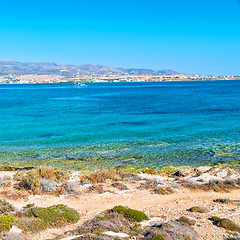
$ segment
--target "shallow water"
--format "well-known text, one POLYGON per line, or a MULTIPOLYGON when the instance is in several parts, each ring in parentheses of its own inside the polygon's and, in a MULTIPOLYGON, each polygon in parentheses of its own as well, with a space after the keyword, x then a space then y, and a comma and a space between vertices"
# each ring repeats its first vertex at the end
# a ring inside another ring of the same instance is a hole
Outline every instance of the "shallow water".
POLYGON ((141 167, 152 167, 188 165, 193 166, 216 163, 220 161, 233 162, 238 166, 240 157, 240 81, 210 81, 206 82, 179 82, 125 83, 89 83, 82 87, 75 87, 71 84, 0 85, 0 162, 7 162, 25 161, 27 163, 36 161, 59 166, 67 164, 74 168, 87 167, 93 168, 123 165, 133 165, 141 167))

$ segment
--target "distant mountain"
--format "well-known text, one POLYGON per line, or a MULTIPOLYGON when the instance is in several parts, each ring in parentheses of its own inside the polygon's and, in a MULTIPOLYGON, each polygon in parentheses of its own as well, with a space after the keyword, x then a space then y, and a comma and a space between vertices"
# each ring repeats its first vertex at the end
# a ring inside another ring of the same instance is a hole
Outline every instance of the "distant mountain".
POLYGON ((120 74, 141 75, 169 75, 180 74, 172 70, 167 69, 163 70, 140 69, 128 68, 117 68, 100 65, 92 64, 77 65, 67 64, 60 64, 48 62, 38 63, 26 63, 14 61, 0 61, 0 75, 17 74, 15 75, 36 74, 53 74, 70 76, 75 75, 79 73, 80 75, 85 74, 83 75, 93 74, 100 75, 104 74, 108 75, 113 74, 120 74))

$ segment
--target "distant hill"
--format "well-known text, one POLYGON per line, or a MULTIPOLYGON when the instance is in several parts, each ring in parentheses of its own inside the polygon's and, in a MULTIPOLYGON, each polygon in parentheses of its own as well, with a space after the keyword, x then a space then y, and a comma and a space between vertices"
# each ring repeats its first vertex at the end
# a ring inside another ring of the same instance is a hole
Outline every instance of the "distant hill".
POLYGON ((50 62, 32 63, 26 63, 14 61, 0 61, 0 75, 17 74, 15 75, 36 74, 46 74, 69 75, 69 76, 78 74, 82 75, 83 74, 87 75, 90 74, 97 74, 95 75, 106 74, 108 75, 113 74, 121 74, 142 75, 169 75, 180 74, 172 70, 167 69, 163 70, 140 69, 128 68, 117 68, 100 65, 92 64, 77 65, 67 64, 59 64, 50 62))

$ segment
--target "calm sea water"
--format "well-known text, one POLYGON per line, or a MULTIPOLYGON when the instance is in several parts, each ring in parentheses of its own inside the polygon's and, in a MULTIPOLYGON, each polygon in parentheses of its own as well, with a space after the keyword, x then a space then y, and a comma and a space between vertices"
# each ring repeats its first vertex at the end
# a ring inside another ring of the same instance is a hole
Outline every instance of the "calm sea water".
POLYGON ((40 162, 59 165, 67 164, 71 167, 105 167, 123 165, 147 166, 152 167, 187 165, 194 166, 222 161, 239 163, 240 149, 240 81, 210 81, 205 82, 113 83, 90 83, 83 87, 76 87, 72 84, 4 85, 0 85, 0 162, 8 162, 25 161, 40 162))

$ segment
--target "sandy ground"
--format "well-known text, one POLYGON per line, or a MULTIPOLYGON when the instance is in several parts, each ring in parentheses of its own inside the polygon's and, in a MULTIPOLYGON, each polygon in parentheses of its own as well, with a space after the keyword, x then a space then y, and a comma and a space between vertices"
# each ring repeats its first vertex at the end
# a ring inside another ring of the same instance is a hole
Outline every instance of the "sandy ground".
POLYGON ((77 198, 64 196, 57 197, 43 196, 33 196, 27 201, 11 201, 16 206, 23 206, 29 203, 35 203, 35 205, 44 207, 60 203, 65 204, 77 210, 81 215, 81 219, 77 224, 68 226, 61 229, 49 229, 34 236, 31 236, 31 239, 49 239, 66 231, 74 228, 85 220, 94 217, 102 211, 112 208, 117 205, 128 206, 135 209, 143 211, 150 217, 159 217, 164 221, 178 218, 182 216, 192 217, 197 219, 197 223, 194 227, 195 229, 201 237, 198 239, 213 239, 218 240, 230 237, 232 236, 225 230, 214 226, 208 218, 212 216, 227 217, 240 225, 240 207, 230 204, 224 204, 214 203, 213 200, 217 198, 221 198, 240 199, 240 191, 233 191, 229 193, 201 192, 192 192, 186 189, 179 190, 180 193, 168 195, 160 195, 152 194, 146 190, 137 190, 132 186, 131 190, 123 191, 117 191, 114 193, 107 192, 102 194, 84 194, 77 198), (208 208, 210 212, 206 214, 198 213, 192 213, 186 210, 193 206, 203 206, 208 208))
MULTIPOLYGON (((150 217, 158 217, 163 222, 174 219, 177 219, 182 216, 191 217, 197 220, 197 222, 194 226, 194 229, 198 232, 200 240, 211 239, 217 240, 230 239, 240 239, 227 230, 215 226, 208 218, 212 216, 217 216, 227 218, 232 220, 240 226, 240 206, 231 204, 222 204, 213 202, 214 199, 221 198, 228 198, 234 200, 240 200, 240 190, 233 190, 229 193, 206 192, 200 191, 190 191, 189 189, 181 188, 176 189, 176 193, 169 195, 163 195, 153 194, 148 190, 140 190, 136 188, 139 184, 139 182, 124 182, 130 190, 119 191, 111 186, 111 182, 104 183, 104 188, 110 191, 101 194, 97 193, 87 193, 86 190, 88 186, 81 186, 81 194, 77 196, 65 195, 56 196, 46 195, 29 195, 27 199, 7 200, 19 209, 29 203, 33 203, 37 206, 45 207, 48 206, 61 203, 73 208, 79 212, 81 217, 78 223, 66 226, 60 229, 49 229, 33 235, 29 236, 29 239, 36 240, 43 240, 53 238, 69 230, 73 229, 84 221, 92 218, 97 215, 102 211, 112 208, 117 205, 130 206, 128 207, 143 211, 150 217), (211 211, 208 213, 193 213, 186 210, 194 206, 199 206, 206 207, 211 211)), ((0 176, 12 175, 14 172, 1 172, 0 176)))

